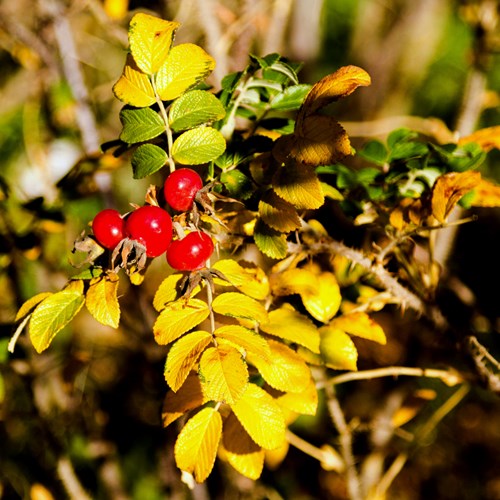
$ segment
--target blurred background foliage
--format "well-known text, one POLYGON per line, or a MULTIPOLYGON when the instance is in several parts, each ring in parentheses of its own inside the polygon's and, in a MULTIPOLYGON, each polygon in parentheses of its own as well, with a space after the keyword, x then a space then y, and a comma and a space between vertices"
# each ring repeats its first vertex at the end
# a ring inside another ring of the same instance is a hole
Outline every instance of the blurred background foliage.
MULTIPOLYGON (((71 245, 100 208, 112 205, 124 213, 131 202, 141 203, 148 181, 132 181, 128 159, 100 153, 100 144, 115 139, 121 130, 118 115, 121 106, 110 90, 121 72, 126 51, 128 20, 138 9, 182 22, 176 41, 198 43, 216 58, 217 67, 209 82, 217 89, 223 75, 245 67, 249 53, 260 55, 275 52, 303 62, 302 81, 312 83, 346 63, 360 65, 372 75, 373 85, 332 110, 359 145, 368 138, 383 137, 398 126, 410 126, 435 139, 500 123, 500 57, 499 8, 496 0, 178 0, 65 0, 0 1, 0 422, 0 498, 110 498, 117 499, 208 498, 347 498, 344 480, 294 448, 278 470, 267 470, 256 484, 218 465, 207 485, 191 492, 181 483, 172 458, 173 435, 161 429, 160 414, 166 386, 163 379, 164 351, 154 343, 150 328, 154 319, 150 301, 167 265, 155 262, 141 290, 122 285, 122 324, 118 332, 99 325, 83 313, 59 336, 48 352, 38 356, 23 337, 12 355, 6 351, 19 304, 39 291, 58 290, 75 271, 71 264, 71 245), (471 118, 463 122, 464 107, 470 109, 472 99, 478 100, 471 118)), ((388 499, 500 499, 500 406, 497 394, 475 385, 464 399, 424 441, 413 445, 406 465, 389 491, 388 499)), ((481 209, 479 222, 461 228, 447 266, 448 288, 443 291, 443 305, 453 323, 464 331, 473 331, 498 359, 500 352, 500 310, 498 302, 500 223, 499 209, 481 209)), ((355 456, 367 456, 373 448, 374 430, 391 416, 390 407, 415 415, 384 448, 385 456, 395 456, 410 435, 456 390, 426 379, 377 379, 340 386, 338 390, 347 418, 357 431, 355 456)), ((450 340, 439 338, 427 323, 411 314, 386 309, 376 317, 388 334, 389 344, 381 349, 359 340, 360 370, 390 365, 448 366, 467 371, 450 340)), ((294 430, 316 445, 338 444, 323 410, 315 418, 300 418, 294 430)), ((483 168, 484 175, 500 182, 500 156, 493 150, 483 168)), ((340 237, 353 241, 350 226, 340 237)))

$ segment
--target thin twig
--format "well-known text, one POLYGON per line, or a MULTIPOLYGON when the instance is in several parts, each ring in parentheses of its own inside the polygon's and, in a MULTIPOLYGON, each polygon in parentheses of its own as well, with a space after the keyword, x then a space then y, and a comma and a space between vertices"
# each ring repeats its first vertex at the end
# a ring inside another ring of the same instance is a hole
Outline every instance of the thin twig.
POLYGON ((57 473, 68 495, 71 500, 91 500, 91 497, 87 494, 76 475, 72 464, 68 458, 59 458, 57 465, 57 473))

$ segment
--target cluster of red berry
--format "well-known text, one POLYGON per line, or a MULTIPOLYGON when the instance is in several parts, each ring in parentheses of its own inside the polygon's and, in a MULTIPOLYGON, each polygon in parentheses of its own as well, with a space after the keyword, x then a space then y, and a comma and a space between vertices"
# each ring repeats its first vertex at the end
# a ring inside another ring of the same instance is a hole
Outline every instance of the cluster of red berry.
MULTIPOLYGON (((172 240, 172 220, 168 212, 161 207, 148 205, 137 208, 124 218, 116 209, 104 209, 96 215, 92 223, 92 230, 95 238, 102 247, 112 250, 126 238, 138 242, 145 247, 147 256, 153 258, 166 252, 167 263, 174 269, 185 271, 194 271, 202 268, 213 252, 214 246, 212 239, 208 234, 198 230, 190 232, 182 238, 172 240)), ((164 192, 165 200, 171 208, 177 211, 187 211, 192 209, 196 194, 203 186, 202 180, 198 173, 188 168, 182 168, 172 172, 167 178, 164 185, 164 192)))

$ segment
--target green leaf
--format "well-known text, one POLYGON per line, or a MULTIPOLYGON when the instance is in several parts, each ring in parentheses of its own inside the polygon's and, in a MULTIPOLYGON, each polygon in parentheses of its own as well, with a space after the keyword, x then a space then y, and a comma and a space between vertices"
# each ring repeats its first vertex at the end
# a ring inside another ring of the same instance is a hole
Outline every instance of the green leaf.
POLYGON ((183 133, 175 140, 172 149, 172 153, 174 160, 178 163, 185 165, 196 165, 205 163, 214 160, 224 152, 226 147, 226 143, 224 138, 220 132, 213 128, 209 127, 199 127, 183 133))
POLYGON ((383 166, 387 159, 388 153, 387 149, 383 143, 377 140, 373 140, 368 142, 367 142, 361 150, 359 150, 357 154, 364 159, 377 165, 383 166))
POLYGON ((120 135, 120 139, 129 144, 147 141, 156 137, 165 131, 165 126, 160 116, 150 108, 146 108, 132 109, 122 109, 120 113, 120 120, 123 126, 123 129, 120 135))
POLYGON ((254 230, 254 239, 256 244, 260 251, 269 257, 275 259, 282 259, 286 257, 287 253, 287 246, 286 235, 275 230, 265 224, 262 220, 258 220, 254 230))
POLYGON ((238 170, 230 170, 221 174, 220 179, 228 191, 231 196, 243 200, 248 199, 253 193, 253 186, 251 181, 245 174, 238 170))
POLYGON ((143 144, 137 148, 132 157, 131 161, 133 172, 133 179, 141 179, 150 175, 158 171, 166 164, 168 157, 165 151, 161 148, 152 144, 143 144))
POLYGON ((169 123, 171 128, 176 132, 194 128, 201 125, 214 122, 222 119, 225 115, 225 111, 220 101, 212 94, 206 91, 198 90, 193 90, 184 94, 174 101, 169 112, 169 123))
POLYGON ((281 93, 275 96, 272 100, 270 104, 271 109, 283 111, 290 111, 299 109, 305 98, 312 86, 307 84, 301 84, 297 85, 294 85, 287 88, 281 93))
POLYGON ((394 148, 397 143, 410 141, 416 138, 418 135, 417 133, 407 128, 400 128, 395 130, 390 133, 387 139, 387 144, 390 149, 394 148))
POLYGON ((80 291, 68 290, 64 290, 51 295, 42 301, 35 309, 31 317, 29 325, 29 335, 32 343, 36 351, 40 353, 48 347, 57 333, 69 323, 79 311, 85 302, 85 297, 80 291))
POLYGON ((407 160, 413 158, 420 157, 425 155, 429 152, 429 148, 426 144, 417 142, 400 142, 395 144, 388 157, 388 162, 391 162, 395 160, 407 160))

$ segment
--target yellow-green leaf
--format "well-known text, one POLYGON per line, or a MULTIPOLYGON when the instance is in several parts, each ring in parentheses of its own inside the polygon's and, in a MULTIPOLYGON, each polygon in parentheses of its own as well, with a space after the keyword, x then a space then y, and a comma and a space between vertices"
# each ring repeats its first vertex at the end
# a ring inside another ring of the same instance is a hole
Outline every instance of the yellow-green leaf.
POLYGON ((282 272, 272 274, 270 277, 270 284, 273 295, 279 296, 283 296, 295 294, 309 293, 313 293, 318 289, 319 285, 317 275, 308 269, 302 268, 289 268, 282 272))
POLYGON ((203 391, 207 399, 219 402, 224 402, 230 404, 234 404, 241 396, 248 383, 248 368, 239 351, 228 345, 218 345, 220 346, 207 348, 200 359, 199 368, 199 372, 203 391))
POLYGON ((210 333, 205 331, 195 331, 186 335, 175 342, 171 348, 168 354, 164 373, 165 379, 173 391, 177 391, 182 385, 198 360, 199 356, 212 341, 212 337, 210 333))
POLYGON ((239 325, 226 325, 215 330, 214 334, 217 340, 224 339, 244 349, 245 353, 250 353, 263 359, 269 360, 271 356, 271 352, 267 341, 262 336, 251 330, 239 325))
POLYGON ((154 91, 148 76, 140 71, 131 55, 129 54, 122 74, 113 87, 113 91, 116 97, 121 101, 127 104, 137 107, 145 107, 154 104, 156 100, 154 91))
POLYGON ((371 79, 368 73, 361 68, 351 65, 340 68, 335 72, 324 77, 312 87, 303 103, 299 112, 298 121, 305 117, 317 112, 318 110, 339 99, 349 95, 360 86, 367 86, 371 84, 371 79))
POLYGON ((262 472, 264 461, 264 450, 254 442, 245 430, 234 414, 232 412, 224 423, 222 444, 224 449, 223 456, 237 471, 246 477, 255 480, 259 478, 262 472))
POLYGON ((151 75, 157 72, 165 62, 172 45, 175 32, 180 25, 178 22, 168 21, 143 13, 137 13, 132 18, 130 22, 128 34, 131 52, 138 67, 145 73, 151 75))
POLYGON ((165 62, 159 70, 156 77, 156 84, 158 93, 162 100, 171 100, 175 99, 188 90, 196 85, 208 76, 213 70, 215 66, 215 60, 200 47, 190 43, 186 43, 175 46, 171 49, 165 62))
POLYGON ((357 359, 358 355, 356 347, 350 337, 342 330, 333 326, 328 325, 320 328, 321 341, 320 346, 322 358, 326 366, 338 370, 357 370, 357 359))
POLYGON ((273 259, 282 259, 286 257, 287 253, 287 247, 286 234, 277 231, 268 226, 260 218, 255 225, 253 236, 255 243, 260 251, 267 256, 273 259))
POLYGON ((174 142, 172 148, 172 156, 176 162, 185 165, 198 165, 212 161, 219 157, 226 149, 226 143, 224 138, 220 132, 214 128, 210 127, 198 127, 182 133, 174 142))
POLYGON ((258 445, 265 449, 272 449, 277 448, 285 442, 285 432, 286 426, 284 416, 280 407, 268 393, 253 383, 249 383, 240 399, 231 407, 239 421, 250 436, 258 445))
POLYGON ((260 325, 260 329, 266 333, 273 335, 303 346, 316 353, 319 353, 319 334, 317 329, 311 320, 297 311, 289 305, 285 305, 280 308, 270 311, 268 315, 269 321, 260 325))
POLYGON ((69 323, 79 311, 85 302, 85 298, 83 294, 77 291, 63 290, 62 291, 52 294, 40 302, 35 309, 32 314, 29 325, 29 335, 32 343, 36 351, 40 353, 48 347, 57 333, 69 323))
POLYGON ((174 301, 178 299, 178 293, 179 295, 178 287, 179 281, 183 278, 183 274, 178 273, 176 274, 172 274, 165 278, 159 286, 155 294, 153 301, 153 307, 159 312, 163 310, 167 304, 174 301))
POLYGON ((50 292, 42 292, 32 297, 23 303, 17 313, 15 318, 15 322, 21 321, 23 319, 27 316, 34 310, 36 306, 46 298, 53 294, 50 292))
POLYGON ((200 407, 208 401, 202 392, 201 383, 197 374, 191 371, 182 386, 177 392, 169 391, 166 396, 163 404, 162 417, 163 426, 166 427, 190 410, 200 407))
POLYGON ((267 225, 276 230, 282 232, 290 232, 300 227, 301 221, 294 206, 278 196, 273 190, 268 190, 261 198, 259 202, 258 211, 261 218, 267 225))
POLYGON ((302 358, 294 351, 283 343, 272 340, 268 340, 271 351, 271 358, 269 361, 249 355, 248 359, 259 371, 264 379, 271 387, 284 392, 301 392, 306 388, 311 375, 310 369, 302 358))
POLYGON ((222 420, 218 411, 213 408, 208 407, 203 409, 190 419, 182 429, 175 443, 174 452, 177 467, 182 470, 192 474, 197 482, 203 482, 208 476, 213 468, 222 431, 222 420))
POLYGON ((235 287, 243 293, 258 300, 263 300, 269 295, 269 281, 264 271, 258 267, 242 267, 239 263, 232 259, 221 259, 214 264, 213 268, 221 272, 229 282, 216 278, 215 281, 218 285, 226 286, 231 285, 235 287))
POLYGON ((377 323, 367 314, 363 312, 355 312, 343 315, 336 318, 330 323, 331 326, 342 330, 347 333, 385 345, 386 343, 386 336, 381 326, 377 323))
POLYGON ((306 165, 302 165, 296 162, 289 162, 286 166, 279 168, 273 178, 273 187, 277 195, 294 206, 299 209, 316 209, 322 206, 324 202, 324 195, 318 178, 313 168, 306 165))
POLYGON ((304 306, 311 316, 320 322, 327 323, 338 312, 342 299, 339 286, 334 274, 330 272, 323 272, 318 276, 317 281, 318 286, 314 291, 306 290, 301 293, 301 296, 304 306))
POLYGON ((91 315, 101 324, 116 328, 119 326, 120 314, 120 308, 117 296, 119 281, 117 274, 112 274, 97 278, 93 278, 90 283, 86 296, 86 306, 91 315))
POLYGON ((317 410, 318 402, 318 393, 314 382, 311 377, 306 387, 301 392, 291 393, 293 392, 288 392, 277 398, 276 400, 280 405, 288 410, 298 413, 308 415, 315 415, 317 410))
POLYGON ((186 301, 182 299, 169 303, 166 307, 160 314, 153 327, 153 332, 157 343, 161 345, 166 345, 180 337, 182 335, 198 325, 209 316, 210 312, 207 303, 198 299, 193 298, 186 301))
POLYGON ((481 174, 476 171, 467 171, 463 172, 452 172, 442 175, 436 179, 432 191, 432 215, 441 223, 445 222, 453 208, 464 195, 479 185, 481 178, 481 174))
POLYGON ((233 292, 227 292, 217 296, 212 303, 213 310, 217 313, 228 316, 249 319, 261 323, 267 321, 267 312, 262 304, 252 298, 241 293, 233 292))
POLYGON ((474 188, 474 192, 472 200, 470 200, 470 205, 476 207, 500 207, 500 186, 489 181, 484 179, 481 179, 480 183, 474 188))

